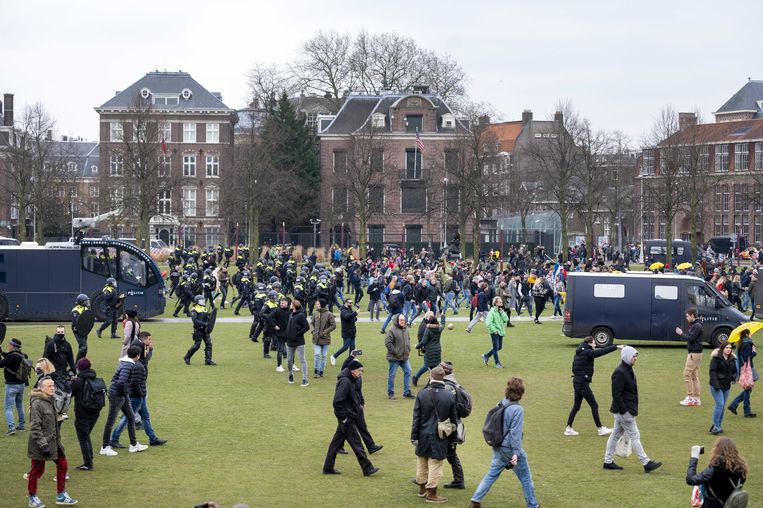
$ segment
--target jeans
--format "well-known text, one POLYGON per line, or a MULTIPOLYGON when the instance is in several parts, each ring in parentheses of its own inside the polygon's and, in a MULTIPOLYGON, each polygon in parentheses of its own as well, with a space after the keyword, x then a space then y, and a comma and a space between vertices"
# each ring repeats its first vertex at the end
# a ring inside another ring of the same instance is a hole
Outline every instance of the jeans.
POLYGON ((399 308, 394 310, 391 309, 393 308, 389 308, 388 311, 388 315, 383 324, 381 328, 382 331, 385 331, 388 324, 392 321, 393 317, 397 315, 400 311, 399 308))
POLYGON ((498 351, 502 349, 503 336, 501 336, 498 334, 490 334, 491 339, 492 343, 492 349, 483 356, 486 358, 492 356, 496 364, 497 365, 501 363, 498 355, 498 351))
POLYGON ((479 321, 484 320, 486 319, 488 312, 489 311, 477 311, 474 317, 470 322, 467 327, 467 330, 470 331, 479 321))
POLYGON ((355 348, 355 336, 348 338, 343 337, 343 345, 332 355, 336 360, 344 351, 353 351, 355 348))
POLYGON ((741 403, 743 404, 744 415, 751 414, 750 398, 752 389, 748 390, 743 390, 728 406, 736 410, 737 406, 741 403))
POLYGON ((410 300, 405 300, 403 307, 402 313, 406 318, 406 322, 410 322, 411 321, 412 309, 412 301, 410 300))
MULTIPOLYGON (((141 398, 130 397, 130 403, 134 413, 140 415, 142 424, 150 442, 156 441, 157 437, 152 427, 145 397, 141 398)), ((112 433, 111 442, 118 442, 121 434, 127 424, 127 418, 123 415, 112 433)))
POLYGON ((381 304, 380 300, 370 300, 368 306, 368 310, 370 314, 370 319, 373 320, 375 314, 377 320, 379 320, 379 316, 381 308, 381 304))
MULTIPOLYGON (((428 371, 430 370, 430 368, 425 362, 420 369, 415 373, 414 377, 417 379, 419 378, 428 371)), ((436 364, 435 367, 437 366, 436 364)))
POLYGON ((301 363, 302 375, 302 379, 305 384, 307 381, 307 365, 305 357, 305 346, 301 345, 295 347, 287 346, 287 367, 290 374, 294 371, 292 370, 295 358, 295 353, 298 355, 301 363))
POLYGON ((24 383, 18 384, 6 384, 5 391, 5 414, 9 430, 15 428, 25 428, 25 415, 23 405, 23 395, 25 387, 24 383), (18 425, 14 425, 13 408, 15 404, 18 416, 18 425))
POLYGON ((723 390, 717 389, 710 385, 710 392, 715 402, 715 405, 713 410, 712 421, 714 427, 718 430, 722 430, 722 422, 727 401, 729 396, 730 390, 723 390))
POLYGON ((635 453, 644 466, 651 460, 646 454, 640 441, 640 433, 636 423, 636 418, 629 413, 624 414, 613 414, 614 420, 613 430, 608 439, 604 459, 604 463, 612 463, 614 459, 614 455, 617 442, 624 433, 628 434, 630 438, 633 452, 635 453))
POLYGON ((563 313, 561 307, 561 297, 560 293, 553 296, 554 311, 553 315, 555 316, 560 315, 558 316, 563 316, 563 313))
POLYGON ((444 294, 445 298, 442 314, 443 312, 443 316, 450 306, 453 310, 454 314, 458 314, 458 307, 455 302, 455 292, 451 291, 444 294))
POLYGON ((746 312, 749 307, 750 307, 751 301, 749 293, 749 291, 743 291, 741 295, 741 305, 742 311, 746 312))
POLYGON ((403 370, 403 394, 406 395, 410 394, 411 367, 408 360, 400 361, 391 360, 389 363, 388 386, 388 395, 394 395, 394 382, 398 366, 403 370))
MULTIPOLYGON (((505 448, 493 448, 493 456, 489 471, 485 475, 471 498, 472 501, 479 502, 485 497, 494 483, 505 469, 506 465, 510 462, 511 458, 510 452, 505 448)), ((533 480, 525 452, 522 449, 517 455, 517 463, 514 467, 513 470, 521 484, 526 504, 528 508, 535 508, 539 506, 535 496, 533 480)))
POLYGON ((121 411, 127 418, 128 432, 131 446, 137 444, 135 433, 135 419, 132 407, 127 398, 108 395, 109 405, 107 418, 103 434, 103 441, 102 445, 104 448, 110 445, 111 434, 117 415, 121 411))
POLYGON ((314 369, 319 372, 323 372, 325 368, 326 362, 327 357, 329 349, 329 345, 328 344, 324 345, 314 345, 314 369))

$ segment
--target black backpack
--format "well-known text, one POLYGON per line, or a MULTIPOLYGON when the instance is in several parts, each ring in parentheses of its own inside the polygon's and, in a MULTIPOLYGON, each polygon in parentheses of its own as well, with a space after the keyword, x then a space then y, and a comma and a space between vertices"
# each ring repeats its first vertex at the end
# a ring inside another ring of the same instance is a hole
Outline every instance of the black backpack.
POLYGON ((501 403, 500 403, 488 411, 482 431, 485 442, 490 446, 494 448, 500 447, 503 441, 508 434, 508 431, 504 432, 503 423, 505 410, 509 406, 505 406, 501 403))
MULTIPOLYGON (((746 508, 748 505, 749 496, 747 491, 745 491, 743 486, 744 482, 740 480, 736 483, 730 478, 728 478, 734 488, 735 489, 731 492, 723 505, 723 508, 746 508)), ((708 486, 711 495, 720 501, 711 488, 708 486)))
POLYGON ((13 374, 21 381, 27 386, 28 386, 32 371, 33 366, 32 361, 28 359, 27 355, 22 353, 19 351, 14 351, 14 353, 18 353, 21 357, 19 365, 17 369, 13 374))
POLYGON ((450 381, 445 382, 454 388, 456 405, 456 410, 458 418, 466 418, 471 414, 472 408, 472 398, 469 392, 461 385, 450 381))
POLYGON ((87 379, 89 378, 83 378, 83 385, 81 394, 78 399, 78 404, 82 408, 91 413, 99 412, 105 405, 106 399, 106 386, 104 380, 101 378, 87 379))

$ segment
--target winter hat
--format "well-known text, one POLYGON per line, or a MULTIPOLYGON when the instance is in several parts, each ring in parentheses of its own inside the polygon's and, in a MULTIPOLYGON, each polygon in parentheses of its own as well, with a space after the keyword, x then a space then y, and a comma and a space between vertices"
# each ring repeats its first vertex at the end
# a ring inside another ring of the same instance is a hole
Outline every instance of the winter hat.
POLYGON ((453 366, 450 362, 442 361, 439 365, 439 367, 443 369, 445 375, 449 375, 453 373, 453 366))
POLYGON ((356 359, 353 359, 348 365, 348 370, 352 371, 363 367, 362 363, 356 359))
POLYGON ((91 363, 89 359, 85 357, 83 357, 77 362, 76 367, 78 372, 82 372, 83 371, 91 368, 91 363))
POLYGON ((326 300, 324 299, 319 299, 318 301, 320 305, 321 310, 322 309, 326 308, 327 304, 326 300))
POLYGON ((133 318, 135 318, 137 315, 137 311, 133 309, 130 309, 125 312, 125 313, 128 317, 133 318))
POLYGON ((441 381, 443 380, 445 376, 445 372, 443 368, 442 367, 438 365, 437 367, 433 368, 430 372, 430 376, 431 380, 436 381, 441 381))
POLYGON ((21 349, 22 345, 22 343, 19 339, 15 338, 12 338, 9 342, 10 345, 17 349, 21 349))
POLYGON ((630 346, 625 346, 621 352, 621 357, 622 361, 630 365, 633 358, 635 356, 638 354, 638 351, 634 348, 630 346))

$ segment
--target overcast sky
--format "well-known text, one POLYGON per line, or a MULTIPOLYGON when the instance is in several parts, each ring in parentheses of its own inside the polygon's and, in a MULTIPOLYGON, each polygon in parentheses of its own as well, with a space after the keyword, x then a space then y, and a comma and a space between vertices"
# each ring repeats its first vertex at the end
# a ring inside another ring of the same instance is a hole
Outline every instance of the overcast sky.
POLYGON ((301 43, 320 29, 356 33, 361 27, 370 32, 392 31, 415 39, 420 46, 453 55, 468 73, 470 98, 491 103, 502 120, 520 119, 523 108, 532 109, 536 118, 547 118, 560 98, 567 99, 598 128, 622 130, 638 143, 662 107, 669 105, 680 111, 702 110, 705 120, 751 77, 763 80, 763 60, 756 26, 760 24, 763 2, 645 1, 635 2, 501 1, 373 2, 267 1, 98 1, 0 0, 0 92, 15 93, 17 116, 25 104, 42 101, 58 121, 58 133, 97 139, 98 116, 92 109, 154 69, 185 70, 210 91, 220 91, 228 107, 242 108, 247 98, 246 75, 253 62, 282 63, 293 59, 301 43))

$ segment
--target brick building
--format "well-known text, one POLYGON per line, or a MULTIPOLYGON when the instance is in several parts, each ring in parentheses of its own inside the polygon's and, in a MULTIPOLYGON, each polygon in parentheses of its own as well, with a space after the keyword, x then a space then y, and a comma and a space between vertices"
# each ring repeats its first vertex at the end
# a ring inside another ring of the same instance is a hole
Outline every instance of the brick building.
POLYGON ((358 221, 348 173, 360 161, 353 161, 353 138, 360 136, 374 136, 377 145, 368 156, 380 176, 368 190, 368 201, 373 212, 367 223, 367 243, 377 249, 387 242, 417 249, 425 245, 439 246, 445 239, 452 240, 458 228, 455 216, 459 206, 458 188, 446 180, 446 169, 449 150, 466 128, 446 103, 438 96, 421 87, 412 93, 384 92, 377 94, 350 93, 336 115, 321 115, 317 117, 321 170, 321 193, 320 212, 322 245, 327 246, 335 243, 345 247, 358 242, 358 221))
MULTIPOLYGON (((224 242, 227 226, 219 211, 222 188, 221 180, 233 167, 233 127, 236 112, 224 104, 220 93, 210 92, 185 72, 156 72, 149 73, 95 109, 100 115, 100 159, 103 165, 101 173, 101 212, 119 208, 120 201, 131 198, 118 183, 126 175, 123 151, 133 134, 133 122, 138 98, 151 104, 149 113, 155 120, 155 131, 159 142, 156 156, 161 161, 162 173, 173 184, 158 196, 158 213, 150 220, 151 234, 170 244, 197 245, 202 247, 224 242)), ((117 236, 135 236, 135 225, 132 217, 126 217, 117 224, 110 224, 111 234, 117 236)))

